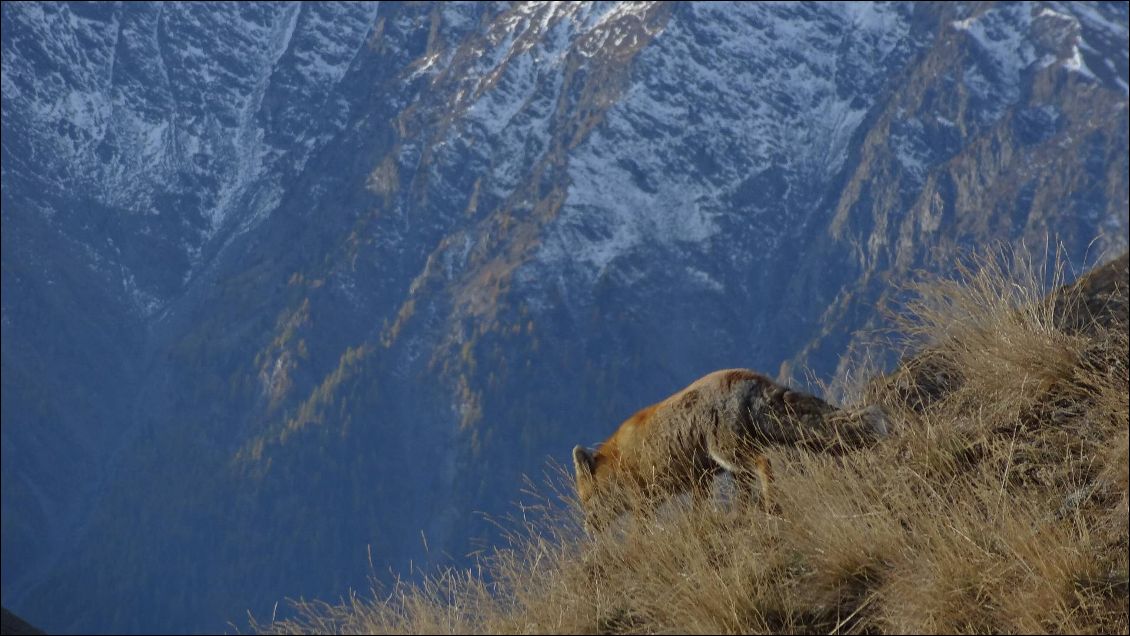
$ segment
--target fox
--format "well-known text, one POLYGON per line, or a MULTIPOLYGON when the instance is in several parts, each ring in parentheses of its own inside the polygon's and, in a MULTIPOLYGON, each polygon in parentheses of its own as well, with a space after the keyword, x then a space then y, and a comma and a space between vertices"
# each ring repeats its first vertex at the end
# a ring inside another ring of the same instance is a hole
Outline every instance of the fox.
POLYGON ((888 420, 880 407, 871 406, 855 412, 846 412, 813 395, 791 389, 749 369, 723 369, 704 376, 673 395, 633 414, 593 452, 578 444, 573 450, 576 491, 584 513, 586 530, 598 529, 633 503, 653 505, 663 498, 690 491, 696 505, 711 496, 714 478, 725 471, 733 477, 742 500, 752 500, 754 481, 759 484, 759 501, 763 511, 770 511, 770 486, 774 473, 764 450, 774 444, 828 451, 852 447, 888 435, 888 420))

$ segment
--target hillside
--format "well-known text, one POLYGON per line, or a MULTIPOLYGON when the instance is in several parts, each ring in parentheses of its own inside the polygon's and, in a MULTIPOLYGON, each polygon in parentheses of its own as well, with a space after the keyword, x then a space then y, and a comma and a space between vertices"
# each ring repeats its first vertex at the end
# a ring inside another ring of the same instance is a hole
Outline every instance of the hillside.
POLYGON ((893 373, 869 379, 858 403, 881 404, 891 417, 892 435, 870 447, 835 456, 782 448, 770 455, 777 473, 773 514, 715 499, 710 510, 694 509, 686 499, 671 502, 653 519, 622 518, 615 528, 592 537, 580 532, 577 506, 562 483, 564 501, 549 496, 536 522, 532 511, 522 511, 508 547, 487 553, 478 570, 450 571, 424 582, 377 589, 338 604, 300 603, 301 619, 257 626, 268 633, 1125 633, 1128 628, 1128 417, 1130 393, 1127 309, 1128 259, 1126 254, 1044 298, 1041 271, 1023 259, 982 258, 951 279, 934 278, 918 286, 899 318, 918 350, 893 373))

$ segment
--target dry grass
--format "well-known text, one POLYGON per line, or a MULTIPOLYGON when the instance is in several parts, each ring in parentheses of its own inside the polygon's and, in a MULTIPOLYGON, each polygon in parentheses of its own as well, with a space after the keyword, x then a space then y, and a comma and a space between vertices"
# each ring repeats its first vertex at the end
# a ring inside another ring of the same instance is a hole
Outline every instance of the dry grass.
MULTIPOLYGON (((999 254, 964 267, 957 277, 918 285, 900 325, 919 352, 894 373, 872 379, 856 403, 881 403, 891 416, 892 435, 873 447, 834 457, 786 447, 773 451, 775 513, 730 504, 724 496, 698 509, 687 499, 672 500, 652 516, 623 516, 614 527, 593 538, 580 531, 577 506, 548 497, 541 521, 518 525, 510 547, 494 551, 481 572, 449 572, 418 585, 400 584, 370 600, 355 599, 340 605, 302 604, 298 620, 256 626, 264 632, 423 633, 517 633, 1018 632, 1126 633, 1128 629, 1128 342, 1125 320, 1079 319, 1080 308, 1091 305, 1065 294, 1044 298, 1043 273, 1023 259, 999 254)), ((1113 277, 1125 297, 1126 274, 1113 277)))

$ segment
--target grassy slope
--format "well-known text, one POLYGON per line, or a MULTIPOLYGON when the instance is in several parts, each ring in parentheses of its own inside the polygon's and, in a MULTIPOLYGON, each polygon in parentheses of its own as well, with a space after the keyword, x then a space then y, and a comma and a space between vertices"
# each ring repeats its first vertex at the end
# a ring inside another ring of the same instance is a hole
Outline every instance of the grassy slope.
POLYGON ((479 572, 448 572, 419 585, 402 585, 335 604, 299 603, 299 620, 255 626, 268 632, 686 632, 1128 632, 1128 348, 1126 306, 1127 261, 1125 256, 1045 299, 1040 294, 1042 274, 1022 259, 983 258, 955 278, 917 286, 899 325, 917 352, 892 374, 873 377, 854 393, 858 404, 880 402, 892 416, 892 435, 874 446, 835 457, 787 449, 773 451, 775 514, 729 506, 721 498, 707 510, 692 510, 688 501, 673 501, 646 523, 627 517, 606 534, 591 539, 578 530, 576 507, 551 495, 536 522, 517 524, 511 548, 493 551, 479 572))

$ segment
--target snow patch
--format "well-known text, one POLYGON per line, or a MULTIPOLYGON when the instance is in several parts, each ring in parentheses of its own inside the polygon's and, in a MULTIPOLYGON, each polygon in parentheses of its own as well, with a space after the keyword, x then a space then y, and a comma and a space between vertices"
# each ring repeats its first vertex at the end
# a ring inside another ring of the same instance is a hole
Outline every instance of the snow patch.
POLYGON ((1094 80, 1098 79, 1092 71, 1088 67, 1083 59, 1080 48, 1077 44, 1072 50, 1072 56, 1063 62, 1063 67, 1068 70, 1079 73, 1084 76, 1094 80))
MULTIPOLYGON (((758 221, 741 248, 754 252, 780 245, 785 228, 774 220, 814 204, 821 180, 840 171, 852 136, 870 107, 874 92, 865 81, 837 82, 837 75, 853 65, 867 69, 877 88, 910 26, 898 7, 886 6, 698 3, 690 5, 666 26, 666 33, 637 56, 638 78, 574 154, 568 167, 571 186, 560 215, 546 230, 533 267, 542 272, 571 270, 593 279, 610 270, 630 278, 631 272, 617 264, 636 252, 665 249, 674 254, 707 254, 716 241, 726 241, 722 227, 758 221), (735 204, 744 208, 735 217, 735 204)), ((611 9, 590 17, 591 24, 607 24, 614 14, 611 9)), ((688 279, 713 288, 708 279, 688 273, 688 279)))

